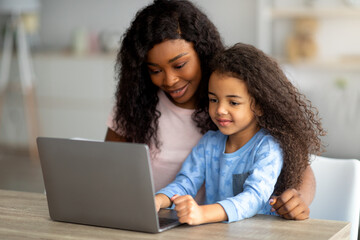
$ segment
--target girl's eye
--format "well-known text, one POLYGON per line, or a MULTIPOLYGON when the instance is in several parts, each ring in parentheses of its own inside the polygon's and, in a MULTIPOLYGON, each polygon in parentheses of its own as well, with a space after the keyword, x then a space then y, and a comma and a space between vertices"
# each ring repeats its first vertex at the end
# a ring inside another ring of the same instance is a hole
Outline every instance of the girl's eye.
POLYGON ((185 66, 187 62, 185 62, 181 64, 175 66, 176 69, 180 69, 185 66))
POLYGON ((211 98, 209 98, 209 102, 212 103, 216 103, 217 101, 217 99, 211 98))
POLYGON ((240 103, 234 101, 230 101, 230 105, 236 106, 240 104, 240 103))

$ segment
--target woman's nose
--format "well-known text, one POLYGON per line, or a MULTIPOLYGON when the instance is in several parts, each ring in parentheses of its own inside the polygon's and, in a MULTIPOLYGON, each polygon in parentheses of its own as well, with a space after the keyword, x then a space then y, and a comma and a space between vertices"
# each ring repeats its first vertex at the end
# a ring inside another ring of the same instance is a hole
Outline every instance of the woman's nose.
POLYGON ((163 81, 163 85, 170 88, 174 86, 179 80, 179 78, 174 74, 167 72, 169 73, 165 73, 164 79, 163 81))

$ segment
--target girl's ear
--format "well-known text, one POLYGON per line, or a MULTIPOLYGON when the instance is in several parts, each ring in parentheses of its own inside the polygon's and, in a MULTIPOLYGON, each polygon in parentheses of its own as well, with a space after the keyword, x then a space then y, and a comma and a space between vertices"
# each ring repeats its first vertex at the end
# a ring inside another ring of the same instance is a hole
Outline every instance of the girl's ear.
POLYGON ((254 108, 255 115, 259 117, 263 116, 263 112, 261 108, 258 104, 255 104, 255 110, 254 108))
POLYGON ((259 104, 256 103, 255 99, 252 98, 251 107, 255 115, 259 117, 263 115, 263 112, 259 104))

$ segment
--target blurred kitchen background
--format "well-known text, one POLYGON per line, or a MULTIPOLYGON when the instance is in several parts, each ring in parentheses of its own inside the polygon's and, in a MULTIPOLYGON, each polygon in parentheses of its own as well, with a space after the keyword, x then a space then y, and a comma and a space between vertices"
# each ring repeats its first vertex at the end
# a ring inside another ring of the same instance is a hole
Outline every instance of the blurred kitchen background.
MULTIPOLYGON (((34 148, 36 136, 69 138, 76 137, 104 140, 106 129, 105 123, 114 102, 115 81, 114 66, 116 54, 120 39, 138 10, 152 1, 148 0, 60 0, 0 0, 0 62, 2 66, 0 74, 0 188, 42 192, 43 188, 40 169, 34 148), (24 49, 24 42, 18 41, 16 33, 22 29, 26 35, 26 41, 31 50, 31 55, 27 55, 24 49), (7 49, 6 36, 14 36, 13 45, 7 49), (34 70, 33 74, 27 67, 32 65, 34 70), (11 59, 4 57, 9 55, 6 49, 10 50, 11 59), (30 65, 26 59, 31 59, 30 65)), ((193 0, 209 17, 218 28, 225 44, 229 46, 237 42, 253 44, 280 61, 285 72, 318 109, 324 126, 328 133, 323 139, 327 147, 324 156, 338 158, 360 158, 360 0, 221 0, 193 0)))

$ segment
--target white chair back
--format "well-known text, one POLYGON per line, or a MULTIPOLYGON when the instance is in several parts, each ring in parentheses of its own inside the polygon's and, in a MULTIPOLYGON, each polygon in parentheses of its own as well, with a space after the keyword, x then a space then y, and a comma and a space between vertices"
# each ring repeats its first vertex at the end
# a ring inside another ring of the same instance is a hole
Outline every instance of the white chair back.
POLYGON ((316 180, 316 195, 310 207, 310 218, 325 219, 351 222, 351 240, 356 240, 358 235, 359 229, 360 197, 360 161, 355 159, 336 159, 317 156, 314 156, 311 164, 316 180))

